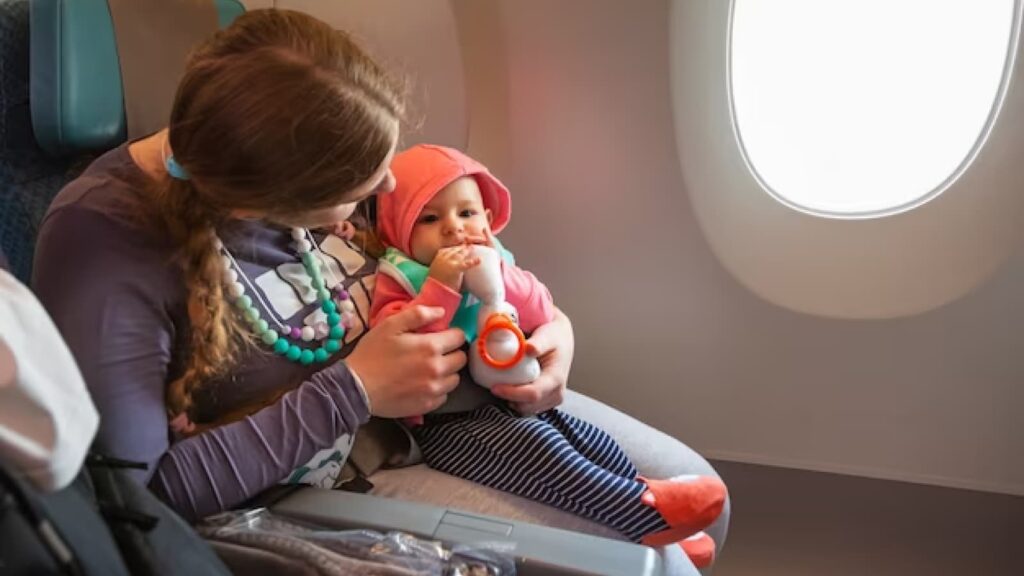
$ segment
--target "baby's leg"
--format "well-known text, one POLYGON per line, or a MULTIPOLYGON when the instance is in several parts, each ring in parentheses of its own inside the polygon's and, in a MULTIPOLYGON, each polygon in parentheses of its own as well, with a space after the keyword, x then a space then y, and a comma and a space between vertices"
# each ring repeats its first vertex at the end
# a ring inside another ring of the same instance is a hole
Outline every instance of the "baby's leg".
POLYGON ((605 432, 590 423, 553 408, 537 416, 556 428, 569 443, 581 454, 595 464, 619 476, 629 479, 636 479, 638 471, 619 444, 605 432))
MULTIPOLYGON (((546 421, 536 418, 520 418, 504 407, 490 406, 463 415, 427 416, 426 425, 413 429, 428 464, 435 469, 560 508, 605 523, 636 542, 653 533, 671 532, 670 527, 657 508, 644 503, 642 496, 647 492, 647 485, 640 481, 620 476, 592 462, 577 451, 558 430, 546 421)), ((705 525, 712 521, 715 514, 698 521, 705 525)), ((701 528, 695 527, 680 538, 701 528)))
MULTIPOLYGON (((628 479, 637 479, 638 472, 635 466, 617 442, 601 429, 583 420, 556 409, 552 409, 537 416, 556 428, 576 450, 595 464, 615 474, 628 479)), ((705 533, 701 531, 678 542, 688 557, 701 569, 710 565, 715 557, 715 542, 705 533)), ((654 538, 659 541, 670 540, 671 536, 666 534, 664 539, 654 538)))

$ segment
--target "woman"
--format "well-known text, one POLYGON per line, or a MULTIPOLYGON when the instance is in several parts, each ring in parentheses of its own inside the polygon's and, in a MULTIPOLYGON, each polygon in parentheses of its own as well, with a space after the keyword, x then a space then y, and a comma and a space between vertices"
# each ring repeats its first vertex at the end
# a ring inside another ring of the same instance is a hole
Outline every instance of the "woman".
MULTIPOLYGON (((36 256, 34 286, 74 352, 102 417, 98 440, 101 448, 115 456, 149 464, 141 479, 186 517, 193 519, 234 506, 285 478, 315 483, 347 450, 353 432, 371 416, 398 417, 424 413, 443 404, 466 360, 459 331, 416 335, 417 328, 440 317, 442 311, 414 307, 365 332, 373 263, 353 245, 336 237, 310 234, 307 229, 333 224, 351 215, 357 202, 395 187, 388 166, 397 144, 402 108, 400 93, 383 71, 343 34, 305 14, 271 10, 250 12, 198 48, 189 60, 173 106, 169 129, 108 152, 59 194, 43 222, 36 256)), ((495 388, 493 392, 529 415, 561 404, 572 355, 572 331, 567 318, 559 312, 554 322, 538 329, 531 339, 543 366, 542 376, 530 386, 495 388)), ((663 476, 694 470, 684 446, 665 440, 675 456, 655 474, 663 476)), ((385 491, 401 496, 403 487, 456 482, 458 494, 468 483, 452 479, 406 482, 394 474, 385 491)), ((518 500, 491 492, 487 503, 454 502, 498 514, 518 500)), ((617 414, 608 429, 647 430, 617 414)))

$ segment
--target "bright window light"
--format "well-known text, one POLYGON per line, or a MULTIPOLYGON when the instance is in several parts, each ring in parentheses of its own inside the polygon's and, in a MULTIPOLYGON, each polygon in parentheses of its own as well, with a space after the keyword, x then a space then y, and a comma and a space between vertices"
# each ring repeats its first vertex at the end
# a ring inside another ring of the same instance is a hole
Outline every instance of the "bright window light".
POLYGON ((731 33, 730 85, 735 129, 752 171, 773 196, 798 210, 841 218, 878 216, 909 209, 937 195, 963 171, 981 147, 1001 102, 1015 12, 1014 0, 734 0, 731 33))

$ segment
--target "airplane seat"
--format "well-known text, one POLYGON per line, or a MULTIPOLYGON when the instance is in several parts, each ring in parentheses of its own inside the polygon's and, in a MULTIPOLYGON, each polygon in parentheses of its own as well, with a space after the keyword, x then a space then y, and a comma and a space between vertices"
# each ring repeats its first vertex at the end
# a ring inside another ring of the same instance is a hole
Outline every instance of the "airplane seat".
MULTIPOLYGON (((178 75, 172 72, 146 76, 152 93, 164 95, 157 106, 145 106, 148 115, 136 114, 130 105, 141 106, 137 97, 126 109, 125 90, 138 87, 125 84, 117 48, 113 19, 106 0, 9 0, 0 4, 0 187, 0 253, 4 253, 14 276, 28 284, 38 225, 56 192, 81 172, 96 155, 159 126, 168 113, 178 75)), ((209 10, 210 27, 226 25, 245 10, 239 0, 215 0, 209 10)), ((185 44, 195 33, 165 49, 159 57, 183 63, 185 44)), ((126 6, 131 0, 109 0, 126 6)))
MULTIPOLYGON (((16 136, 25 153, 18 158, 0 157, 0 251, 6 251, 14 268, 27 274, 36 228, 52 197, 96 155, 127 141, 149 134, 165 125, 189 42, 228 24, 246 9, 238 0, 211 0, 207 2, 164 2, 160 0, 12 0, 0 5, 0 30, 6 30, 9 12, 20 27, 20 34, 4 34, 0 40, 0 65, 10 49, 23 60, 18 80, 10 84, 4 77, 0 96, 4 114, 0 119, 0 137, 6 153, 8 132, 16 136), (171 64, 154 75, 136 53, 118 58, 123 34, 159 36, 165 52, 152 56, 171 64), (21 188, 18 198, 8 198, 6 183, 11 166, 21 163, 43 175, 21 188), (142 25, 124 34, 117 20, 134 9, 142 25), (7 115, 9 86, 17 90, 17 106, 7 115), (146 86, 140 86, 133 69, 146 78, 146 86), (144 12, 162 10, 158 19, 144 12)), ((502 518, 464 513, 444 504, 425 505, 357 494, 307 489, 282 501, 273 510, 340 528, 364 526, 378 529, 397 528, 462 542, 494 538, 497 530, 515 537, 519 552, 529 552, 534 571, 527 569, 521 573, 561 573, 556 568, 582 562, 596 572, 697 575, 696 570, 677 549, 659 554, 646 547, 589 536, 582 532, 600 533, 596 524, 561 530, 532 524, 546 521, 542 505, 525 501, 502 518)), ((370 479, 384 489, 409 482, 407 475, 434 472, 422 466, 379 472, 370 479)), ((570 390, 566 405, 595 412, 608 408, 570 390)), ((728 522, 728 510, 710 532, 721 544, 728 522)), ((704 473, 713 473, 709 465, 694 452, 686 458, 704 473)), ((585 566, 576 564, 571 574, 592 573, 585 566)))
POLYGON ((38 144, 32 130, 30 114, 30 47, 29 0, 11 0, 0 3, 0 255, 0 259, 19 280, 28 284, 38 225, 52 199, 61 188, 81 171, 88 162, 80 156, 56 157, 45 152, 38 144))
POLYGON ((131 138, 141 137, 166 125, 178 80, 184 68, 184 60, 190 46, 218 28, 226 26, 246 10, 239 0, 214 0, 208 3, 163 3, 171 7, 154 18, 141 17, 162 3, 123 0, 31 0, 31 74, 32 124, 36 138, 42 148, 54 154, 106 151, 131 138), (158 33, 165 41, 140 55, 138 36, 151 38, 158 33), (140 66, 156 67, 157 73, 139 74, 140 66), (139 79, 152 87, 144 93, 139 86, 139 79), (117 26, 119 18, 129 25, 117 26))

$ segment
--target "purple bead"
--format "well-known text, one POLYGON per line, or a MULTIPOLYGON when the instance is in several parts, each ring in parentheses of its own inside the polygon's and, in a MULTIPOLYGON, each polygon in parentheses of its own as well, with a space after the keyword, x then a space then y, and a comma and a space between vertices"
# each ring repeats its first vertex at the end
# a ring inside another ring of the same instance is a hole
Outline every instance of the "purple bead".
POLYGON ((340 300, 346 300, 349 298, 349 294, 340 284, 334 288, 337 295, 340 300))
POLYGON ((294 339, 300 339, 302 335, 302 331, 301 328, 296 327, 292 327, 290 332, 290 336, 294 339))

